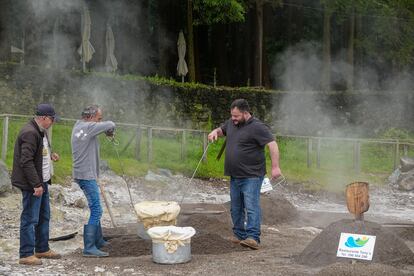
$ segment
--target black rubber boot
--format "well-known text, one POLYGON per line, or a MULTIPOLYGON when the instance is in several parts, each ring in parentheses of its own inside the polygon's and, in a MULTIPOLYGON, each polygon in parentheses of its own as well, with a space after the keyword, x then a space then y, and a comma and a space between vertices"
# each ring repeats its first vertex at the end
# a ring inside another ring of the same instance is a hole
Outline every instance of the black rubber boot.
POLYGON ((103 248, 101 247, 105 246, 109 245, 109 242, 105 241, 103 238, 102 230, 101 226, 100 222, 97 228, 96 236, 96 240, 95 244, 98 249, 103 248))
POLYGON ((104 252, 98 249, 95 244, 96 241, 97 231, 98 226, 94 225, 84 225, 84 245, 83 256, 86 257, 107 257, 110 255, 106 252, 104 252))

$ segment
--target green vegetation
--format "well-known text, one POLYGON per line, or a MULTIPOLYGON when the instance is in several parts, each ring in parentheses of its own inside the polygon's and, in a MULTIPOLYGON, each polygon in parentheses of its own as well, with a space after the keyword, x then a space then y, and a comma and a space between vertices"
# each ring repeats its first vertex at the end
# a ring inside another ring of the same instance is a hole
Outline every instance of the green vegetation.
MULTIPOLYGON (((393 144, 382 144, 370 142, 361 142, 360 174, 356 174, 354 166, 354 141, 321 140, 320 147, 320 167, 317 168, 316 140, 310 155, 311 167, 307 168, 307 139, 280 137, 278 141, 281 157, 281 167, 285 177, 292 183, 305 183, 306 189, 315 190, 322 188, 335 191, 342 190, 345 185, 354 181, 367 181, 374 184, 382 184, 384 180, 393 170, 395 148, 393 144)), ((119 127, 116 135, 117 147, 105 137, 101 135, 101 156, 117 174, 124 174, 130 176, 144 176, 148 170, 155 170, 159 168, 166 168, 176 173, 180 173, 188 176, 192 175, 203 153, 203 133, 186 133, 184 148, 182 141, 182 132, 154 130, 152 142, 152 163, 148 163, 148 147, 147 130, 143 129, 141 133, 141 142, 137 161, 136 134, 136 129, 129 127, 119 127), (117 151, 121 158, 117 158, 117 151)), ((71 154, 70 139, 73 122, 63 122, 53 126, 52 141, 53 149, 60 154, 61 160, 55 164, 55 182, 63 183, 71 174, 71 154)), ((216 158, 222 145, 223 139, 208 146, 207 162, 201 162, 196 176, 202 178, 223 178, 223 172, 224 158, 217 162, 216 158)), ((20 129, 27 120, 12 118, 9 124, 8 152, 6 162, 7 166, 11 169, 14 143, 20 129)), ((414 148, 412 147, 408 149, 408 155, 414 155, 414 148)), ((0 120, 0 130, 4 121, 0 120)), ((270 166, 270 158, 268 157, 268 169, 270 166)), ((404 154, 402 147, 399 155, 404 154)), ((412 138, 412 136, 405 136, 404 138, 412 138)))
MULTIPOLYGON (((194 91, 201 90, 213 91, 211 90, 235 92, 233 91, 250 92, 283 93, 282 91, 270 89, 266 89, 263 87, 256 87, 242 86, 238 87, 222 86, 214 86, 197 82, 182 82, 170 77, 168 78, 156 75, 154 76, 144 76, 131 74, 121 75, 111 73, 103 72, 97 72, 93 71, 86 73, 92 75, 100 77, 110 78, 129 81, 144 81, 154 85, 161 86, 168 86, 168 87, 185 89, 194 91)), ((335 94, 335 91, 330 92, 335 94)))

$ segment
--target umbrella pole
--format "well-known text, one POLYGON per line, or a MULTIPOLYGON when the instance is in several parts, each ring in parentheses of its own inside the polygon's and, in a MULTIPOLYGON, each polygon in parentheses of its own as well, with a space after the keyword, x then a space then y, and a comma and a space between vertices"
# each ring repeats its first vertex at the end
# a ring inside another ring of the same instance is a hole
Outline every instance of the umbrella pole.
POLYGON ((182 83, 184 83, 184 76, 182 76, 182 83))
POLYGON ((82 62, 83 67, 83 71, 85 74, 86 70, 86 64, 84 58, 82 62))

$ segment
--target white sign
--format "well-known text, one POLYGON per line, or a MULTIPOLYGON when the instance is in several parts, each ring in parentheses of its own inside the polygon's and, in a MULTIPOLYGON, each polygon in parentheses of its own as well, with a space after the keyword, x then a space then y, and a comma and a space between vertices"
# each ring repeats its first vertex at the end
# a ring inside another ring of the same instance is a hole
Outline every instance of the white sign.
POLYGON ((368 260, 372 260, 375 246, 376 236, 356 234, 346 233, 341 233, 337 253, 337 257, 351 258, 356 259, 368 260))

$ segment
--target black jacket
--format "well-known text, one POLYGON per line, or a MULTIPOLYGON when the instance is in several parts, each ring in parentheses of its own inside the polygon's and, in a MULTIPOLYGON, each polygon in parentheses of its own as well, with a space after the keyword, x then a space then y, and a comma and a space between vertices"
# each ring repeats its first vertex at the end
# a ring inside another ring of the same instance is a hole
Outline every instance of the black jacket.
POLYGON ((15 144, 13 166, 11 178, 12 185, 21 189, 24 190, 34 191, 33 188, 41 186, 43 182, 42 166, 43 162, 42 149, 43 151, 43 138, 46 134, 41 131, 34 119, 33 119, 25 125, 20 131, 15 144))

